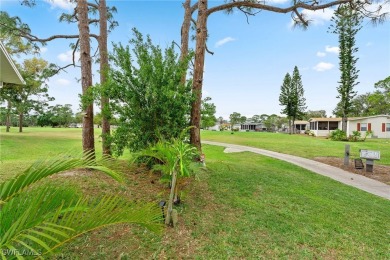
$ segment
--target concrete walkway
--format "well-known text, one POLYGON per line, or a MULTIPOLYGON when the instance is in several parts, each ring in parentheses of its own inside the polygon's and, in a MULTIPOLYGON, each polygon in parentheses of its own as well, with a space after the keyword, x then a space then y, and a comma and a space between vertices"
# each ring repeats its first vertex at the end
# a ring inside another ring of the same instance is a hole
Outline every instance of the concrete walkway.
POLYGON ((227 148, 226 152, 242 152, 247 151, 255 153, 285 161, 296 165, 321 175, 326 176, 347 185, 352 186, 370 193, 384 198, 390 200, 390 186, 378 181, 368 178, 364 176, 348 172, 336 167, 335 167, 309 159, 299 157, 266 150, 262 149, 245 146, 209 141, 202 141, 203 144, 208 144, 218 146, 222 146, 227 148))

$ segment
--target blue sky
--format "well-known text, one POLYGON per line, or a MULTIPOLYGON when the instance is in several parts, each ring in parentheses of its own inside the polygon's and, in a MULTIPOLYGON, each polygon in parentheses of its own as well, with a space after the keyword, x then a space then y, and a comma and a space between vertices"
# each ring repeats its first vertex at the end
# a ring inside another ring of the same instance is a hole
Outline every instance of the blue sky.
MULTIPOLYGON (((302 77, 308 109, 313 110, 325 109, 329 117, 338 102, 336 88, 339 80, 338 59, 338 35, 327 33, 333 10, 329 10, 307 13, 313 22, 307 31, 291 28, 291 14, 278 14, 263 11, 254 17, 250 17, 248 25, 245 15, 239 12, 229 15, 221 12, 212 14, 208 21, 209 36, 208 46, 215 54, 206 56, 203 95, 211 97, 217 108, 217 115, 226 118, 234 111, 246 116, 257 114, 280 114, 281 109, 278 99, 282 82, 285 74, 293 71, 294 66, 298 66, 302 77)), ((108 5, 117 6, 118 12, 115 16, 120 25, 109 36, 109 42, 121 42, 126 45, 132 36, 131 28, 136 27, 141 33, 150 35, 153 41, 163 47, 168 46, 173 40, 180 44, 180 28, 183 17, 182 1, 108 1, 108 5)), ((360 71, 359 78, 360 84, 355 88, 360 95, 374 90, 374 83, 390 75, 390 21, 376 27, 364 20, 362 31, 358 33, 356 42, 359 49, 357 66, 360 71)), ((50 1, 46 0, 38 1, 35 8, 22 7, 18 0, 1 0, 1 10, 6 11, 12 16, 19 16, 23 22, 29 24, 33 34, 44 37, 56 34, 77 34, 77 26, 58 22, 59 13, 70 11, 72 7, 63 0, 50 1)), ((79 96, 81 87, 77 80, 80 76, 79 69, 68 69, 67 73, 62 73, 49 80, 50 94, 56 98, 55 104, 72 104, 74 110, 78 110, 79 96)), ((41 57, 51 62, 64 66, 71 60, 70 41, 60 39, 47 44, 42 50, 41 57)), ((210 8, 224 1, 210 1, 210 8)), ((95 82, 98 82, 98 73, 95 66, 95 82)), ((284 6, 283 0, 274 1, 284 6)), ((390 11, 390 7, 386 5, 385 10, 390 11)), ((196 43, 191 42, 192 47, 196 43)))

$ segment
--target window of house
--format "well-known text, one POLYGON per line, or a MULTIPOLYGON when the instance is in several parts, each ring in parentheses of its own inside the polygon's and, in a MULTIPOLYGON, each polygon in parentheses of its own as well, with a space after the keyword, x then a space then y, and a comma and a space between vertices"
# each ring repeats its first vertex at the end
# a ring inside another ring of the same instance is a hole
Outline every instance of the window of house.
POLYGON ((360 131, 367 131, 368 130, 367 127, 367 123, 361 123, 360 127, 360 131))
POLYGON ((328 130, 328 122, 318 122, 318 130, 328 130))
POLYGON ((338 129, 338 122, 329 122, 329 130, 334 130, 338 129))
POLYGON ((389 132, 390 132, 390 123, 386 123, 386 131, 389 132))

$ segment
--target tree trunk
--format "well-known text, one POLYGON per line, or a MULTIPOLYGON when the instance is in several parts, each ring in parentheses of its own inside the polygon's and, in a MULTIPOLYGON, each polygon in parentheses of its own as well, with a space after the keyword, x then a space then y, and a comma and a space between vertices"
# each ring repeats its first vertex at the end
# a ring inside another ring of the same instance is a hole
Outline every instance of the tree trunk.
POLYGON ((19 132, 21 133, 23 130, 23 113, 19 113, 19 132))
POLYGON ((191 125, 196 127, 191 129, 190 142, 201 152, 200 124, 201 114, 201 102, 202 94, 203 78, 203 74, 205 58, 205 47, 207 35, 207 0, 203 0, 198 2, 198 14, 196 34, 196 42, 195 63, 193 79, 193 87, 192 89, 194 97, 194 100, 192 104, 191 115, 191 125))
POLYGON ((295 134, 296 133, 295 122, 295 118, 293 118, 292 121, 292 133, 295 134))
MULTIPOLYGON (((99 42, 100 64, 100 82, 103 87, 107 80, 107 75, 109 66, 108 64, 107 37, 107 11, 106 0, 100 0, 99 5, 99 11, 100 15, 99 24, 100 29, 99 42)), ((109 98, 105 95, 105 91, 103 91, 101 97, 101 102, 102 124, 102 141, 103 155, 111 156, 110 131, 110 123, 111 113, 109 105, 109 98)))
POLYGON ((167 209, 167 213, 166 217, 165 222, 166 225, 170 225, 172 222, 172 217, 173 203, 175 191, 177 179, 177 173, 175 169, 172 173, 171 189, 168 202, 167 209))
POLYGON ((344 115, 342 118, 342 131, 344 131, 347 135, 347 120, 348 120, 347 116, 344 115))
POLYGON ((6 132, 10 132, 11 120, 10 116, 11 110, 11 101, 8 100, 7 103, 6 118, 6 132))
MULTIPOLYGON (((183 22, 181 29, 181 49, 180 60, 183 61, 188 54, 189 48, 189 35, 191 19, 192 14, 191 11, 191 0, 186 0, 183 4, 183 6, 185 10, 183 22)), ((186 82, 186 73, 182 75, 181 82, 184 85, 186 82)))
MULTIPOLYGON (((92 87, 92 68, 90 52, 90 37, 88 17, 88 8, 86 0, 77 0, 78 27, 79 31, 80 49, 81 72, 82 94, 85 95, 90 87, 92 87)), ((95 152, 94 139, 93 116, 93 104, 91 103, 89 104, 83 104, 83 110, 84 114, 83 121, 82 137, 83 153, 92 153, 94 158, 95 152)))

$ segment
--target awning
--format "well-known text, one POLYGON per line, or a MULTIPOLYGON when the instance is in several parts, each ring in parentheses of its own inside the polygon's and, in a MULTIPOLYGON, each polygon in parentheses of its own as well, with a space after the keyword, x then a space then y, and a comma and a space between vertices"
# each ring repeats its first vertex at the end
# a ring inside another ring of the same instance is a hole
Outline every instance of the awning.
POLYGON ((1 88, 3 82, 6 83, 11 83, 20 85, 24 85, 25 83, 24 79, 23 79, 11 58, 2 42, 0 42, 0 86, 1 88))

